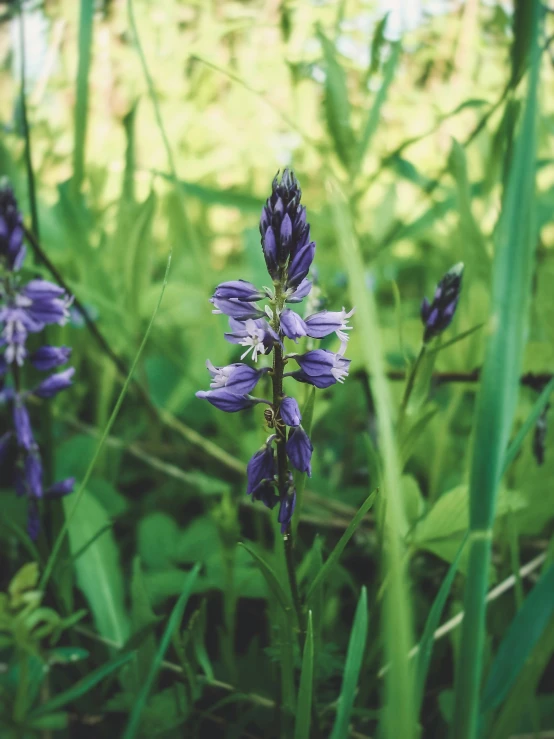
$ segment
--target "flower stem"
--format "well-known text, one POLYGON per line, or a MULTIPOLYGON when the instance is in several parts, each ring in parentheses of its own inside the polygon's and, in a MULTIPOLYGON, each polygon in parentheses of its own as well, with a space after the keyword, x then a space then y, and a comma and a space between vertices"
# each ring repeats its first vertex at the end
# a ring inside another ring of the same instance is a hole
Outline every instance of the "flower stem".
POLYGON ((419 353, 410 371, 407 384, 405 389, 400 408, 398 422, 398 427, 400 428, 403 422, 410 398, 413 391, 418 370, 425 354, 427 345, 423 342, 419 353))
MULTIPOLYGON (((284 357, 282 345, 276 343, 274 347, 272 380, 273 386, 273 405, 276 440, 278 488, 279 496, 282 501, 286 497, 288 485, 288 464, 285 447, 286 441, 286 427, 280 415, 280 405, 283 394, 283 374, 286 361, 284 357)), ((302 655, 306 631, 304 615, 299 593, 294 560, 292 526, 289 524, 283 537, 287 574, 297 618, 300 635, 299 640, 302 655)), ((279 315, 284 305, 284 295, 282 286, 280 282, 275 282, 274 316, 271 323, 275 331, 279 333, 281 339, 279 315)))

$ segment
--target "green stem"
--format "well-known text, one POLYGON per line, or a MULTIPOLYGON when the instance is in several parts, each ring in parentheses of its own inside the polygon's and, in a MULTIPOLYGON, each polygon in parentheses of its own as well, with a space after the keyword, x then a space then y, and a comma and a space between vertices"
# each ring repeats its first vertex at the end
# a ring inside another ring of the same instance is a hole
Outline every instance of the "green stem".
MULTIPOLYGON (((275 343, 273 357, 273 370, 272 374, 274 423, 276 438, 278 489, 280 499, 283 500, 287 494, 288 484, 288 463, 286 453, 286 426, 282 420, 280 413, 280 405, 283 394, 283 375, 286 362, 281 345, 275 343)), ((303 610, 300 598, 294 561, 292 526, 289 524, 283 538, 287 573, 294 605, 297 617, 300 635, 299 640, 302 655, 306 631, 306 627, 303 610)), ((282 284, 276 281, 275 285, 274 316, 272 320, 272 326, 276 333, 280 331, 279 315, 284 305, 284 296, 282 284)))
POLYGON ((419 353, 411 369, 403 396, 399 413, 398 425, 399 429, 403 423, 405 415, 411 395, 413 391, 418 370, 420 366, 428 346, 423 342, 419 353))

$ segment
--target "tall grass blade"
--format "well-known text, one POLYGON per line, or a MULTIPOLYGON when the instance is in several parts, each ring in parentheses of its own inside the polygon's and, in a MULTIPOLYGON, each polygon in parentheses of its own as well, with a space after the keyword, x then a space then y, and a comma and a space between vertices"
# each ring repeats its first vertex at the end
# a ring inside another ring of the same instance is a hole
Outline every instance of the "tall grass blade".
POLYGON ((484 713, 499 706, 516 680, 527 659, 539 641, 554 613, 554 565, 551 565, 541 577, 529 594, 511 624, 501 644, 492 666, 484 688, 480 711, 484 713))
POLYGON ((312 582, 307 594, 306 598, 309 599, 319 586, 320 587, 332 571, 333 567, 337 564, 347 544, 364 517, 371 508, 376 498, 377 489, 369 495, 355 515, 328 558, 325 562, 312 582))
POLYGON ((435 641, 435 633, 437 629, 458 568, 462 553, 468 538, 466 534, 451 564, 434 601, 426 621, 424 629, 419 645, 415 680, 416 692, 415 704, 417 715, 420 713, 424 696, 424 691, 433 648, 435 641))
POLYGON ((386 568, 388 581, 382 622, 386 659, 391 665, 386 677, 386 736, 410 739, 415 736, 416 728, 413 687, 408 655, 413 644, 411 606, 404 565, 404 545, 398 533, 407 529, 407 522, 402 495, 400 462, 393 430, 391 393, 386 379, 383 349, 375 299, 366 282, 366 271, 345 199, 336 182, 330 180, 327 185, 336 236, 341 248, 341 254, 349 279, 350 294, 357 311, 357 329, 362 335, 362 348, 364 365, 369 377, 377 414, 379 441, 383 459, 383 496, 386 513, 384 527, 385 550, 387 559, 386 568))
POLYGON ((310 739, 310 730, 312 707, 314 652, 314 643, 312 611, 308 611, 307 631, 301 670, 297 704, 294 739, 310 739))
POLYGON ((93 25, 95 5, 94 0, 81 0, 80 5, 78 48, 79 57, 76 84, 76 100, 74 126, 73 175, 73 187, 75 192, 79 192, 84 178, 85 166, 85 155, 89 94, 89 80, 93 34, 93 25))
POLYGON ((84 476, 77 490, 71 497, 72 507, 57 537, 45 567, 40 583, 40 589, 44 590, 49 580, 62 544, 72 519, 76 512, 94 468, 119 412, 136 368, 147 342, 162 300, 168 280, 171 261, 171 253, 168 258, 163 284, 159 298, 142 341, 112 412, 84 476))
POLYGON ((287 594, 279 582, 277 575, 271 566, 252 548, 243 542, 239 542, 239 546, 243 547, 251 556, 258 566, 270 590, 276 598, 286 615, 292 609, 292 602, 287 594))
POLYGON ((124 734, 122 739, 132 739, 136 736, 139 729, 141 716, 157 674, 160 668, 174 631, 178 629, 185 609, 200 569, 200 564, 196 564, 192 571, 187 575, 182 592, 171 613, 154 659, 141 689, 135 700, 124 734))
POLYGON ((534 251, 533 227, 537 97, 539 72, 538 34, 540 2, 533 0, 533 22, 531 26, 532 63, 523 118, 515 145, 498 228, 494 268, 491 324, 478 400, 470 479, 470 514, 469 563, 465 594, 465 614, 455 688, 455 707, 451 733, 452 739, 474 739, 478 730, 478 713, 485 631, 485 603, 497 493, 516 405, 529 298, 531 264, 534 251))
POLYGON ((80 680, 67 690, 59 693, 53 698, 40 706, 32 712, 31 718, 45 715, 62 707, 84 695, 103 679, 130 661, 133 655, 131 651, 116 656, 111 660, 90 673, 80 680))
POLYGON ((348 647, 340 695, 338 702, 337 713, 330 739, 346 739, 349 734, 349 723, 354 703, 360 671, 364 654, 368 628, 367 595, 367 589, 363 586, 356 610, 348 647))

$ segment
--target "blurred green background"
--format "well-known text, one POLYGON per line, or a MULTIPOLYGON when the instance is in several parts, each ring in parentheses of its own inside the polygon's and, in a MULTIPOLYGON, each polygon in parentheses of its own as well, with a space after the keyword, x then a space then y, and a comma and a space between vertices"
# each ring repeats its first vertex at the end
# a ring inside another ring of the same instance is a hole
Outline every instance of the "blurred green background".
MULTIPOLYGON (((261 706, 252 717, 238 704, 217 713, 218 679, 244 693, 274 696, 277 636, 264 608, 267 586, 249 554, 235 544, 248 538, 271 550, 275 520, 244 495, 244 464, 267 437, 260 411, 225 416, 193 395, 208 386, 206 358, 220 366, 239 359, 236 347, 224 341, 225 318, 212 315, 208 300, 218 282, 240 278, 267 285, 257 224, 275 172, 289 166, 299 179, 317 247, 315 267, 321 305, 332 310, 352 307, 348 270, 332 210, 335 184, 343 193, 363 261, 365 286, 377 301, 383 353, 395 405, 401 398, 404 374, 421 344, 420 303, 452 264, 465 262, 463 293, 448 340, 489 320, 495 234, 525 90, 521 83, 527 63, 524 4, 494 1, 228 0, 43 1, 26 3, 23 36, 13 3, 0 4, 0 171, 10 179, 30 227, 34 187, 38 206, 32 227, 45 253, 86 308, 112 351, 108 355, 75 312, 71 324, 52 333, 57 340, 74 347, 75 386, 54 403, 52 456, 57 475, 83 477, 120 392, 124 373, 136 354, 160 294, 169 252, 173 252, 169 282, 136 375, 141 387, 132 384, 69 528, 69 543, 51 595, 62 612, 84 606, 86 630, 120 645, 142 625, 136 595, 139 579, 151 607, 162 613, 183 588, 183 572, 195 561, 203 565, 194 590, 203 635, 190 659, 209 679, 192 681, 183 704, 169 702, 167 677, 148 706, 151 724, 180 736, 184 724, 203 736, 262 736, 271 722, 261 706), (25 116, 29 123, 32 169, 26 160, 25 116), (199 718, 204 710, 217 718, 208 733, 199 718), (22 55, 25 69, 25 107, 21 97, 22 55)), ((482 366, 487 329, 480 329, 436 355, 435 379, 421 390, 426 408, 401 448, 405 562, 408 569, 416 635, 420 633, 437 590, 468 526, 468 468, 477 383, 471 373, 482 366)), ((316 546, 328 553, 379 479, 379 440, 364 354, 369 338, 355 323, 348 349, 352 372, 346 384, 317 393, 313 428, 313 468, 299 516, 297 548, 300 581, 309 581, 316 546)), ((547 48, 542 55, 535 211, 538 241, 523 372, 545 376, 554 367, 554 257, 553 60, 547 48)), ((504 480, 498 503, 490 587, 545 550, 554 520, 552 439, 547 437, 544 465, 537 465, 530 435, 504 480)), ((359 586, 366 586, 377 633, 383 573, 379 575, 382 541, 372 513, 358 529, 328 585, 321 613, 316 666, 322 705, 335 700, 359 586)), ((450 713, 456 630, 436 645, 436 668, 427 687, 422 736, 443 736, 450 713)), ((13 526, 25 528, 25 503, 4 489, 1 567, 4 586, 28 555, 13 526)), ((376 640, 367 649, 354 726, 369 736, 379 711, 381 648, 376 640)), ((95 696, 87 712, 104 711, 102 731, 116 737, 135 690, 127 683, 95 696)), ((517 608, 511 588, 490 608, 488 649, 505 631, 517 608)), ((72 498, 45 510, 45 530, 36 555, 42 566, 72 498)), ((544 382, 532 378, 521 390, 516 423, 525 420, 544 382)), ((467 557, 463 554, 444 617, 460 611, 467 557)), ((535 703, 532 714, 543 728, 554 727, 552 695, 535 703)), ((82 634, 82 644, 100 664, 106 647, 82 634)), ((524 704, 513 727, 530 728, 524 704)), ((50 279, 48 267, 37 257, 32 269, 50 279)), ((554 32, 553 14, 545 14, 545 39, 554 32)))

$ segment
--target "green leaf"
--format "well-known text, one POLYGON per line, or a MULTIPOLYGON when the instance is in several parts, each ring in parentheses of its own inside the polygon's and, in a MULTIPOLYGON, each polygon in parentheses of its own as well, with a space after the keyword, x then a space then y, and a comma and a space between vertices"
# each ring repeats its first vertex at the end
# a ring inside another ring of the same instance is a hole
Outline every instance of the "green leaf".
POLYGON ((81 0, 80 5, 78 48, 79 57, 76 83, 75 128, 73 151, 73 183, 76 191, 80 190, 84 176, 85 166, 85 151, 88 114, 89 78, 93 32, 95 4, 94 0, 81 0))
POLYGON ((201 566, 197 564, 185 579, 183 590, 171 613, 154 659, 151 664, 149 672, 135 701, 122 739, 132 739, 136 736, 140 726, 141 715, 172 637, 173 633, 179 626, 196 578, 201 566))
POLYGON ((131 660, 133 653, 125 653, 119 654, 111 660, 95 670, 91 672, 67 690, 57 694, 56 696, 40 706, 32 712, 31 718, 43 716, 56 710, 77 699, 88 692, 98 683, 131 660))
POLYGON ((348 647, 340 695, 338 700, 337 713, 330 739, 343 739, 348 736, 350 719, 354 703, 360 671, 363 659, 368 629, 367 594, 366 588, 363 586, 356 610, 348 647))
POLYGON ((503 468, 504 474, 517 455, 525 438, 529 432, 535 425, 544 408, 548 402, 550 396, 554 390, 554 377, 545 387, 536 401, 529 415, 510 444, 506 452, 503 468))
MULTIPOLYGON (((98 531, 105 528, 105 533, 84 550, 75 562, 76 581, 88 600, 98 633, 122 647, 129 634, 129 624, 124 601, 125 588, 119 560, 119 554, 112 531, 107 529, 112 526, 103 507, 86 489, 82 494, 78 507, 69 523, 69 536, 70 550, 73 555, 82 549, 82 543, 94 538, 98 531)), ((68 497, 63 500, 67 517, 74 504, 73 499, 68 497)))
POLYGON ((344 70, 337 60, 336 48, 320 29, 317 33, 323 50, 326 67, 325 94, 324 102, 327 125, 335 146, 336 153, 347 171, 351 166, 355 140, 350 121, 350 105, 348 96, 346 76, 344 70))
POLYGON ((292 610, 292 603, 288 595, 282 587, 274 570, 256 550, 243 542, 239 542, 239 546, 245 549, 255 561, 259 568, 270 590, 276 598, 286 615, 292 610))
POLYGON ((369 495, 355 515, 344 533, 339 540, 328 558, 311 584, 306 597, 308 600, 319 585, 321 585, 329 575, 334 567, 338 562, 348 542, 353 535, 356 529, 372 506, 379 490, 375 490, 369 495))
POLYGON ((463 550, 468 538, 466 534, 452 562, 436 596, 426 621, 423 633, 418 646, 418 653, 415 682, 416 688, 416 716, 420 713, 424 696, 424 692, 434 643, 434 634, 437 629, 458 568, 463 550))
POLYGON ((69 715, 64 712, 59 712, 39 717, 29 722, 28 727, 37 731, 41 731, 62 730, 68 727, 69 721, 69 715))
POLYGON ((499 648, 486 681, 481 702, 481 711, 484 713, 499 706, 516 680, 526 661, 543 634, 554 613, 554 565, 551 565, 530 592, 512 622, 499 648))
POLYGON ((359 172, 363 165, 364 158, 372 138, 376 131, 381 119, 381 109, 386 99, 389 87, 393 79, 400 55, 401 47, 399 42, 392 44, 390 55, 384 67, 383 74, 383 81, 376 95, 362 130, 356 156, 354 173, 359 172))
POLYGON ((307 630, 301 669, 296 715, 294 735, 294 739, 309 739, 312 708, 314 645, 312 616, 312 612, 310 609, 308 616, 307 630))

